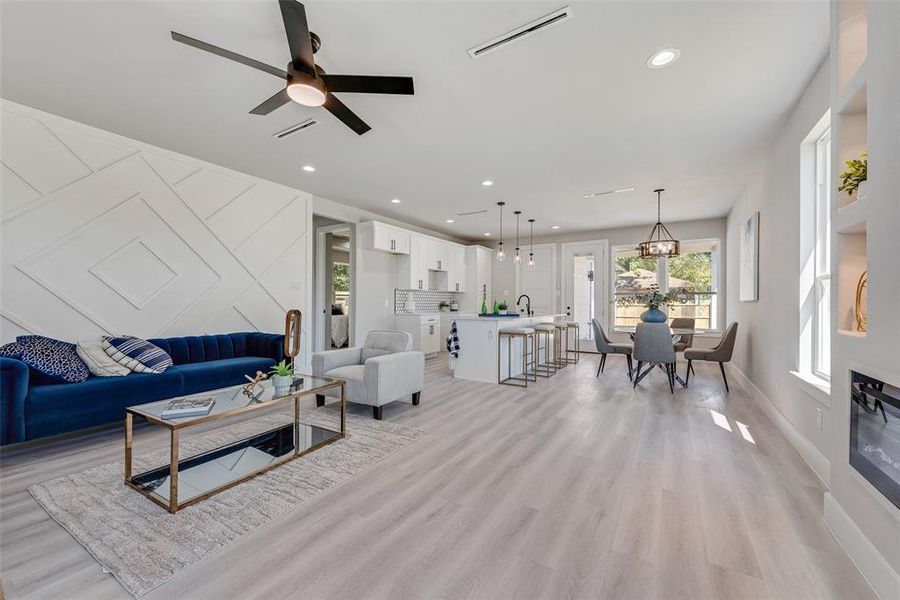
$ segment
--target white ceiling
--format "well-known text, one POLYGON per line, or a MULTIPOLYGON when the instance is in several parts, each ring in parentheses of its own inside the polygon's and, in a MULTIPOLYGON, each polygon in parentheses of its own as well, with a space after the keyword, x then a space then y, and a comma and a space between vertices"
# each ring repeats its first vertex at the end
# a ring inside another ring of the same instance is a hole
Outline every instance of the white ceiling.
POLYGON ((653 188, 664 187, 663 219, 675 221, 724 215, 741 192, 757 157, 827 52, 829 6, 821 1, 615 2, 574 2, 574 19, 474 61, 465 50, 565 5, 560 2, 306 2, 310 25, 324 42, 316 60, 330 73, 414 76, 416 96, 372 96, 345 94, 338 96, 374 128, 360 138, 323 110, 290 104, 263 118, 247 112, 280 88, 278 78, 171 41, 171 29, 283 68, 290 57, 276 0, 233 2, 2 2, 2 94, 5 98, 366 209, 462 237, 476 238, 497 228, 496 200, 536 220, 535 235, 548 233, 551 223, 568 232, 654 222, 653 188), (650 70, 643 63, 652 52, 665 47, 679 47, 682 58, 668 69, 650 70), (321 121, 315 128, 276 142, 270 134, 312 116, 321 121), (583 193, 631 186, 636 191, 586 200, 583 193), (456 218, 454 213, 490 208, 489 215, 456 218), (301 171, 304 163, 316 166, 315 174, 301 171), (489 189, 479 185, 484 178, 497 182, 489 189))

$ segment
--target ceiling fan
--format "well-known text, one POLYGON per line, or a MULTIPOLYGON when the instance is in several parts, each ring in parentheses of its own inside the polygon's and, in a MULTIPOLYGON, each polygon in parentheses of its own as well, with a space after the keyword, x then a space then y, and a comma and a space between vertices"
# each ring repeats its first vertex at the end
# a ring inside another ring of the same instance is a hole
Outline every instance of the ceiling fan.
POLYGON ((285 70, 277 68, 188 36, 172 31, 171 35, 173 40, 220 56, 273 75, 286 81, 286 87, 275 94, 250 111, 253 115, 266 115, 292 100, 306 106, 322 106, 360 136, 372 128, 332 94, 336 92, 414 95, 413 78, 407 77, 327 74, 321 67, 315 64, 314 56, 321 44, 320 38, 313 32, 309 31, 304 5, 295 0, 278 0, 292 57, 285 70))

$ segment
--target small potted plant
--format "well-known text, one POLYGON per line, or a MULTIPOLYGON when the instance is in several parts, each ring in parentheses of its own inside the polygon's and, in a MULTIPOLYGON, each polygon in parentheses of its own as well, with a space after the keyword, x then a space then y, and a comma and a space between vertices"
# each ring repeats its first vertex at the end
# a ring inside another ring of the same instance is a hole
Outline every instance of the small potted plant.
POLYGON ((288 362, 287 360, 283 360, 272 367, 271 367, 270 371, 273 384, 276 388, 287 388, 292 385, 294 376, 293 364, 288 362))
POLYGON ((508 310, 508 304, 504 301, 500 301, 497 306, 498 310, 498 314, 501 315, 506 315, 508 310))
POLYGON ((447 300, 442 300, 439 304, 439 310, 442 312, 448 312, 450 309, 450 304, 447 300))
POLYGON ((628 307, 631 306, 646 306, 647 310, 640 315, 641 322, 654 323, 666 323, 668 316, 658 307, 671 305, 685 300, 685 293, 681 290, 673 290, 663 294, 659 290, 654 288, 646 292, 642 292, 631 295, 617 297, 614 301, 620 306, 628 307))
POLYGON ((840 176, 841 183, 837 190, 840 192, 845 192, 852 197, 855 193, 857 199, 862 199, 866 197, 867 165, 867 152, 863 152, 858 159, 854 159, 846 161, 847 169, 840 176))

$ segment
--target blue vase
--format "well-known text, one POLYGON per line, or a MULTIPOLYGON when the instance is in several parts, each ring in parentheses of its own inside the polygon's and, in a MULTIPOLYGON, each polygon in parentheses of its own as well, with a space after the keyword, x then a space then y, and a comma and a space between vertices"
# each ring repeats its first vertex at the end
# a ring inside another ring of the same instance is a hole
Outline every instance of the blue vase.
POLYGON ((647 323, 665 323, 667 320, 667 315, 657 307, 650 307, 640 315, 641 321, 647 323))

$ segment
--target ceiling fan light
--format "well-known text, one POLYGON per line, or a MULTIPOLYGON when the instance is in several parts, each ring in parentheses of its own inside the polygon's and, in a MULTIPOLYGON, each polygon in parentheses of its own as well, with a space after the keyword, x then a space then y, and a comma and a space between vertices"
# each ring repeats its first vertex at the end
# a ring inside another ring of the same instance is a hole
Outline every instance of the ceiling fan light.
POLYGON ((305 106, 316 107, 321 106, 325 103, 326 95, 324 85, 321 79, 315 78, 309 78, 305 81, 292 81, 287 86, 287 93, 291 100, 305 106))

